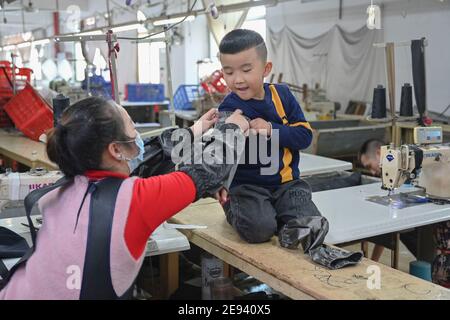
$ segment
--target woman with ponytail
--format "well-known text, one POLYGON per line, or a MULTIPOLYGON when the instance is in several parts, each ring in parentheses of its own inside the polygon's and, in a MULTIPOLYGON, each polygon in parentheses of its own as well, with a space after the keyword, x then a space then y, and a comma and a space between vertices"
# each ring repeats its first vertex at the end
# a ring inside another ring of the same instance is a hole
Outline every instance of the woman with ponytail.
MULTIPOLYGON (((0 293, 0 299, 107 299, 124 297, 132 286, 142 264, 148 238, 159 225, 197 199, 209 195, 226 181, 226 170, 212 170, 200 165, 180 165, 179 170, 168 174, 146 178, 129 177, 141 159, 144 151, 142 141, 125 109, 111 101, 96 97, 90 97, 74 104, 66 109, 58 125, 48 133, 47 153, 50 159, 57 164, 70 183, 50 191, 39 200, 38 205, 43 218, 43 223, 38 233, 33 253, 12 275, 0 293), (101 225, 101 220, 94 224, 91 220, 105 213, 97 208, 108 195, 95 194, 96 187, 107 179, 113 179, 120 182, 113 207, 112 224, 109 229, 110 236, 107 240, 108 251, 96 249, 97 225, 101 225), (106 255, 108 259, 106 268, 100 269, 87 257, 101 257, 106 255), (86 274, 88 269, 107 270, 106 274, 86 274), (107 279, 100 286, 97 277, 107 279)), ((211 110, 199 119, 189 131, 192 136, 200 136, 217 122, 217 110, 211 110)), ((248 122, 236 111, 219 130, 232 129, 239 134, 248 130, 248 122)))

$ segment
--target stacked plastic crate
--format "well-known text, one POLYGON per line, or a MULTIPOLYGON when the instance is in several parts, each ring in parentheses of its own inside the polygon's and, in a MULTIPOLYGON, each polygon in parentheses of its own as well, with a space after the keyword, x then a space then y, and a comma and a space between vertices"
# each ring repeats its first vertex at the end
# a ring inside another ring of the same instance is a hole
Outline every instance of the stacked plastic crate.
POLYGON ((38 140, 40 136, 53 126, 53 112, 51 107, 30 84, 32 70, 28 68, 11 68, 9 61, 0 61, 0 127, 12 127, 13 125, 21 131, 28 137, 34 140, 38 140), (14 86, 16 90, 15 95, 13 90, 14 86))

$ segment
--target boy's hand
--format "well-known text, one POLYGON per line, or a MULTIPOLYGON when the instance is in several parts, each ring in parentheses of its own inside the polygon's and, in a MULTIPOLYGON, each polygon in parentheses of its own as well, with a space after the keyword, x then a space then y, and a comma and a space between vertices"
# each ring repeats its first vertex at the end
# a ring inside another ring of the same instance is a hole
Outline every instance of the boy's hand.
POLYGON ((224 188, 220 189, 215 195, 215 198, 219 201, 220 205, 224 206, 224 203, 228 201, 228 191, 224 188))
POLYGON ((265 136, 270 137, 272 132, 272 125, 268 122, 261 118, 257 118, 250 121, 250 129, 251 129, 253 133, 260 134, 265 136))
POLYGON ((242 114, 242 110, 238 109, 236 109, 233 113, 233 114, 228 117, 225 122, 226 123, 231 123, 235 124, 239 126, 241 130, 244 134, 246 136, 248 135, 248 131, 250 126, 248 121, 246 120, 242 114))

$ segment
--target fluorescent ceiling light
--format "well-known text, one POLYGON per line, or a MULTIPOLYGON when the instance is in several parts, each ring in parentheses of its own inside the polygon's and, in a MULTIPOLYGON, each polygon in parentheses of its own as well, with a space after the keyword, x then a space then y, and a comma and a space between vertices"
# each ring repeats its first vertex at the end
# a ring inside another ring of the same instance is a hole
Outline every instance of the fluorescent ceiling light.
POLYGON ((3 49, 4 51, 8 51, 13 50, 17 47, 14 45, 10 45, 8 46, 4 46, 3 49))
POLYGON ((17 48, 23 48, 31 46, 31 43, 29 42, 23 42, 25 43, 21 43, 17 45, 17 48))
MULTIPOLYGON (((153 22, 153 25, 158 26, 172 24, 178 23, 184 19, 184 17, 179 17, 177 18, 165 19, 161 20, 157 20, 153 22)), ((195 18, 196 17, 192 15, 188 15, 184 21, 193 21, 195 18)))
POLYGON ((125 25, 126 26, 115 27, 111 29, 114 33, 117 33, 127 31, 139 29, 138 28, 142 25, 138 23, 137 24, 125 25))
POLYGON ((94 31, 89 31, 81 32, 74 35, 77 36, 82 36, 95 35, 99 35, 104 33, 100 30, 96 30, 94 31))
POLYGON ((40 39, 42 40, 37 40, 32 42, 33 45, 44 45, 50 43, 50 40, 48 39, 40 39))

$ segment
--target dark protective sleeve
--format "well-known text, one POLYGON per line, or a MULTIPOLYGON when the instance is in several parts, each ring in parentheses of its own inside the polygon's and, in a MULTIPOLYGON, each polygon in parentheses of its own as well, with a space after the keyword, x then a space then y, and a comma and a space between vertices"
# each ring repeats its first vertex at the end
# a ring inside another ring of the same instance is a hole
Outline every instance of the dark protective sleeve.
POLYGON ((321 216, 305 216, 290 220, 287 224, 283 226, 279 234, 280 245, 287 248, 293 249, 297 248, 300 243, 305 254, 312 250, 318 247, 322 244, 329 229, 329 225, 327 219, 321 216))
POLYGON ((144 140, 144 158, 141 164, 132 172, 131 176, 138 176, 142 178, 147 178, 153 176, 169 173, 175 171, 175 164, 172 160, 171 153, 174 147, 178 143, 193 143, 193 134, 190 129, 172 129, 164 130, 161 135, 144 140), (171 138, 172 134, 178 130, 182 133, 183 141, 172 141, 171 138))
POLYGON ((329 225, 327 219, 321 216, 306 216, 291 220, 279 231, 279 240, 281 246, 291 249, 296 249, 300 243, 305 254, 309 254, 314 262, 331 269, 338 269, 347 266, 356 264, 362 260, 362 252, 351 252, 338 248, 333 247, 323 244, 326 235, 329 229, 329 225))
POLYGON ((342 268, 346 266, 354 265, 360 262, 363 256, 362 252, 352 252, 341 249, 342 248, 332 247, 324 244, 308 252, 313 261, 328 268, 333 270, 342 268))
POLYGON ((233 176, 244 148, 244 143, 245 139, 241 131, 237 125, 229 123, 230 124, 219 124, 214 130, 215 134, 211 143, 205 143, 202 141, 194 141, 190 155, 183 155, 183 160, 179 166, 179 170, 189 175, 193 180, 197 190, 196 199, 198 199, 212 196, 223 187, 228 188, 233 176), (230 139, 228 136, 231 132, 236 139, 230 139), (209 159, 214 159, 214 161, 207 161, 205 157, 209 157, 209 159), (219 146, 221 152, 217 152, 219 146))

